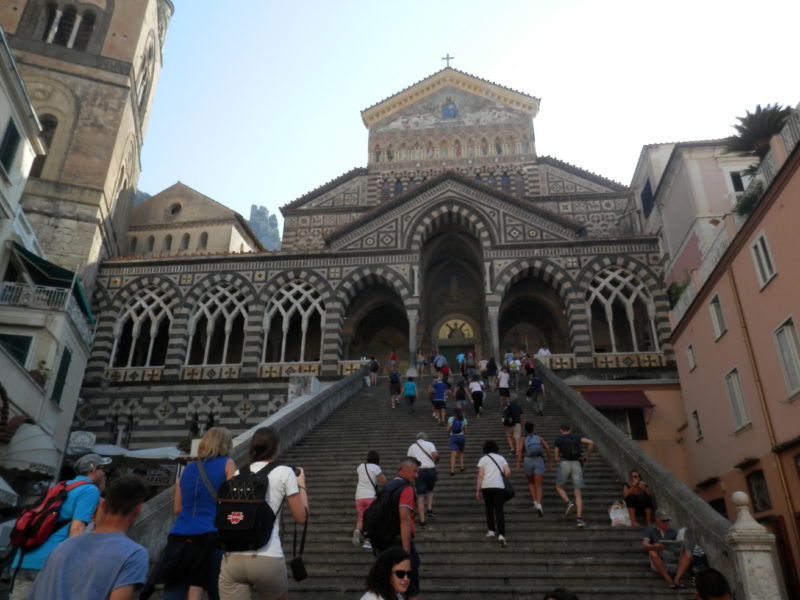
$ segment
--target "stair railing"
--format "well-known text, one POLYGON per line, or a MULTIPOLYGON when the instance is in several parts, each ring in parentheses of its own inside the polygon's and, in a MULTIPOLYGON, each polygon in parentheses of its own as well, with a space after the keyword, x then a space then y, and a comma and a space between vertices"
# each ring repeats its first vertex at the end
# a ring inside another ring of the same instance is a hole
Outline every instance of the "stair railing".
MULTIPOLYGON (((275 413, 262 422, 235 438, 231 456, 239 467, 245 463, 249 445, 249 440, 255 430, 265 426, 275 426, 281 434, 281 451, 285 452, 362 388, 367 371, 366 365, 352 374, 321 390, 313 396, 301 398, 288 403, 275 413)), ((146 502, 136 522, 129 533, 132 538, 147 548, 151 561, 156 560, 167 540, 167 534, 174 521, 172 506, 173 485, 158 494, 146 502)))
MULTIPOLYGON (((568 417, 571 426, 594 441, 596 450, 606 459, 621 481, 625 481, 630 470, 635 469, 641 473, 654 493, 660 508, 665 508, 679 526, 688 528, 690 540, 702 546, 706 553, 710 564, 724 574, 734 589, 737 598, 780 600, 786 598, 785 590, 781 590, 781 571, 776 559, 774 536, 741 512, 734 526, 647 453, 540 361, 535 359, 536 372, 546 385, 548 398, 557 402, 568 417), (738 528, 745 527, 749 536, 747 544, 739 544, 735 534, 738 528), (751 554, 757 544, 759 548, 755 554, 751 554), (755 568, 746 567, 751 562, 755 568), (761 527, 759 532, 752 525, 761 527)), ((744 493, 738 492, 733 496, 739 510, 742 506, 744 493)))

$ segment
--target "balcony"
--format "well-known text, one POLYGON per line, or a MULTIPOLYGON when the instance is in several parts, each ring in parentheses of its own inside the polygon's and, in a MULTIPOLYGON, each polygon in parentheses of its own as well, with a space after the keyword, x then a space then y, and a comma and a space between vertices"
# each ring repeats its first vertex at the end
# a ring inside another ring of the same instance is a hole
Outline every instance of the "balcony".
POLYGON ((88 318, 78 306, 71 289, 30 284, 6 282, 0 282, 0 306, 19 306, 36 310, 66 312, 88 348, 92 345, 93 333, 88 318))

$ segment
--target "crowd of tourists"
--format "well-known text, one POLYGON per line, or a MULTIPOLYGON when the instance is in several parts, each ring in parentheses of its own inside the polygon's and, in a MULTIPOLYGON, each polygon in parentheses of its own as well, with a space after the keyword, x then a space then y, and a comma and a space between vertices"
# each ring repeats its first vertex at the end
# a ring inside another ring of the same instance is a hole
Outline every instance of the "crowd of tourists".
MULTIPOLYGON (((12 600, 77 598, 123 600, 152 597, 157 585, 163 585, 164 600, 249 600, 253 594, 266 600, 288 599, 287 561, 281 543, 279 515, 284 504, 294 523, 307 524, 309 506, 304 469, 280 464, 280 433, 273 427, 258 428, 251 437, 246 465, 238 469, 230 456, 232 442, 229 430, 214 426, 201 438, 196 459, 187 464, 174 491, 172 506, 176 518, 158 557, 149 557, 146 549, 125 535, 141 513, 148 487, 138 475, 121 475, 106 487, 105 467, 111 460, 96 454, 83 455, 75 464, 76 477, 51 487, 40 505, 22 514, 11 536, 16 550, 10 564, 12 600), (54 515, 46 525, 42 515, 54 515)), ((481 419, 486 395, 496 390, 502 410, 502 433, 508 448, 507 456, 495 439, 484 440, 474 482, 474 498, 483 502, 487 529, 485 537, 508 547, 504 505, 512 495, 510 455, 516 470, 524 472, 535 515, 544 519, 543 475, 557 464, 555 491, 563 503, 558 513, 576 516, 576 527, 584 528, 583 510, 584 470, 595 444, 564 422, 552 444, 535 432, 535 423, 524 415, 542 416, 545 410, 546 387, 536 374, 532 357, 507 352, 498 366, 493 359, 478 359, 472 351, 457 356, 454 375, 441 353, 416 353, 416 375, 399 376, 397 355, 393 350, 388 362, 391 409, 405 406, 412 417, 419 408, 418 397, 427 394, 432 417, 447 435, 450 477, 465 472, 465 448, 470 429, 469 418, 481 419), (431 383, 421 390, 421 375, 430 366, 431 383), (523 377, 527 402, 524 407, 517 399, 523 377)), ((412 600, 420 598, 420 556, 414 538, 435 517, 434 502, 440 453, 428 434, 421 430, 410 444, 392 479, 382 472, 379 453, 372 448, 356 469, 354 545, 373 550, 377 558, 368 573, 363 600, 412 600)), ((655 508, 653 493, 634 469, 622 489, 631 525, 646 524, 642 544, 653 569, 674 589, 685 587, 682 579, 699 558, 684 529, 673 527, 668 511, 655 508)), ((697 579, 697 598, 730 598, 723 575, 707 568, 697 579)), ((544 600, 573 600, 578 597, 562 587, 545 595, 544 600)), ((306 577, 301 556, 289 562, 296 580, 306 577)), ((381 366, 374 358, 369 365, 370 380, 376 382, 381 366)))
MULTIPOLYGON (((420 409, 420 397, 429 399, 432 419, 446 428, 450 477, 466 470, 464 452, 470 429, 469 419, 481 419, 487 394, 496 392, 502 416, 502 429, 508 454, 514 458, 514 468, 524 473, 535 514, 544 519, 544 474, 555 468, 555 492, 563 503, 557 512, 563 516, 574 515, 576 528, 584 528, 584 470, 594 449, 594 441, 572 429, 570 423, 563 423, 551 444, 535 431, 534 417, 544 415, 547 394, 544 382, 537 376, 533 356, 508 350, 498 365, 493 359, 478 358, 473 352, 458 353, 452 370, 445 356, 433 350, 426 356, 421 350, 416 353, 414 368, 401 376, 397 361, 389 361, 389 403, 392 409, 404 407, 414 417, 420 409), (423 386, 424 373, 429 373, 430 384, 423 386), (524 384, 525 403, 519 401, 524 384)), ((373 550, 378 557, 367 579, 368 591, 361 600, 420 598, 419 557, 414 541, 417 529, 424 530, 434 515, 434 493, 438 477, 439 451, 424 431, 420 431, 400 462, 396 476, 386 484, 375 449, 370 451, 365 462, 357 465, 356 525, 352 543, 373 550)), ((628 518, 635 527, 643 520, 645 527, 642 544, 652 567, 672 589, 684 588, 683 577, 691 567, 704 568, 683 529, 670 527, 671 517, 664 509, 655 511, 653 493, 634 469, 621 490, 628 518)), ((475 478, 474 497, 484 503, 488 539, 494 539, 504 548, 508 546, 504 505, 513 494, 509 481, 512 467, 495 439, 484 440, 475 478)), ((556 600, 578 598, 562 587, 544 597, 556 600)), ((381 364, 373 358, 369 370, 379 373, 381 364)), ((551 355, 544 347, 538 351, 539 358, 551 355)))

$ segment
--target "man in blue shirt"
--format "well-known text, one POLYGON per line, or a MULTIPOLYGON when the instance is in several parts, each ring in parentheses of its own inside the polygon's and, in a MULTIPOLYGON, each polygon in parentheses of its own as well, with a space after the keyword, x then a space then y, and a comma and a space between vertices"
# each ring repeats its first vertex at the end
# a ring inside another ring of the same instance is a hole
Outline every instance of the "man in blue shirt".
POLYGON ((95 529, 89 533, 68 539, 56 548, 46 560, 27 597, 32 600, 73 600, 78 599, 107 600, 131 600, 135 590, 143 584, 148 570, 148 554, 145 548, 129 539, 125 534, 137 518, 148 493, 148 487, 140 477, 133 475, 121 475, 109 485, 105 498, 101 500, 95 529))
POLYGON ((436 380, 431 385, 428 390, 431 395, 431 400, 438 425, 442 425, 445 423, 446 415, 446 398, 451 394, 449 385, 441 380, 436 380))
POLYGON ((106 474, 101 467, 110 463, 112 459, 95 454, 87 454, 78 459, 74 466, 77 476, 66 483, 85 482, 67 492, 66 498, 59 511, 59 521, 64 523, 43 544, 23 555, 20 565, 20 551, 15 555, 11 567, 12 574, 20 566, 19 570, 15 577, 10 600, 20 600, 25 599, 33 581, 41 569, 46 559, 57 546, 68 538, 83 533, 93 517, 98 504, 101 490, 105 485, 106 474))

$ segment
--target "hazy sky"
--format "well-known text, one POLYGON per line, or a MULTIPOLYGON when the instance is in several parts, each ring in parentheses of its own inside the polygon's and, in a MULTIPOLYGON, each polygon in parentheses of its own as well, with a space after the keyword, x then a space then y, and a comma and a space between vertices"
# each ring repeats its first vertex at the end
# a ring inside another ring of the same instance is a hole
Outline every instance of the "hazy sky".
POLYGON ((537 154, 552 156, 628 185, 642 146, 649 143, 715 138, 730 135, 735 118, 759 103, 797 104, 800 99, 797 52, 799 0, 675 0, 668 2, 633 0, 462 0, 458 2, 361 0, 173 0, 176 10, 167 32, 163 67, 144 144, 140 190, 154 194, 179 180, 248 217, 251 204, 265 205, 274 214, 283 205, 351 169, 367 164, 367 131, 360 119, 360 111, 443 68, 446 52, 455 57, 452 67, 542 99, 535 124, 537 154))

